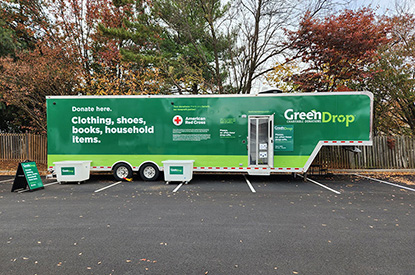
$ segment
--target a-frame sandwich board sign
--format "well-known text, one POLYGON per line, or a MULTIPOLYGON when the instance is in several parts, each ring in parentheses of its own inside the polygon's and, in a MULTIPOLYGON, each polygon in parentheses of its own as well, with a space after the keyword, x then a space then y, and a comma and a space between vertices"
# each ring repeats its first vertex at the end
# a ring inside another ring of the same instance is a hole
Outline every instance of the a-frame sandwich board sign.
POLYGON ((17 190, 23 190, 27 188, 31 191, 38 189, 42 189, 44 188, 43 183, 41 179, 35 162, 23 162, 19 163, 15 178, 13 184, 11 192, 13 192, 17 190))

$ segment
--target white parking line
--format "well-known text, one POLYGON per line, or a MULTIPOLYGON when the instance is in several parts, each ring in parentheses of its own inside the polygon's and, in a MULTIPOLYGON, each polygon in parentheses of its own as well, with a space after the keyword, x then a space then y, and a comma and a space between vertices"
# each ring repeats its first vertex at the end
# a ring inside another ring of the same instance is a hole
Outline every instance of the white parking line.
POLYGON ((120 181, 115 183, 100 189, 93 191, 96 193, 104 190, 117 185, 121 183, 123 181, 120 181))
POLYGON ((57 181, 55 182, 49 183, 44 185, 44 186, 48 186, 53 185, 59 183, 57 181))
POLYGON ((173 191, 173 193, 177 192, 181 187, 183 184, 184 183, 180 183, 173 191))
POLYGON ((245 179, 245 180, 252 192, 252 193, 256 193, 256 191, 250 182, 247 178, 246 175, 243 175, 245 179))
POLYGON ((357 174, 352 174, 363 178, 364 178, 375 181, 386 184, 397 187, 403 189, 409 190, 410 191, 414 191, 415 193, 415 189, 414 189, 407 187, 392 183, 385 181, 372 178, 364 176, 357 174))
POLYGON ((0 181, 0 183, 3 183, 12 181, 15 179, 10 179, 6 180, 0 181))
MULTIPOLYGON (((311 179, 307 178, 308 181, 326 189, 339 195, 341 194, 340 192, 326 186, 318 182, 311 179)), ((298 175, 298 176, 303 177, 302 175, 298 175)))

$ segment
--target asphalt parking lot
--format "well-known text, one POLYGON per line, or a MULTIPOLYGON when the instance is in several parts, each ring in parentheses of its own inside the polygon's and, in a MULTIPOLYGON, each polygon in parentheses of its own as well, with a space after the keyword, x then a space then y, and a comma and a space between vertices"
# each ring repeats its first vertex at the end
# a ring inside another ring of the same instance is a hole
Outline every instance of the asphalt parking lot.
MULTIPOLYGON (((311 177, 315 181, 333 190, 289 176, 281 175, 266 177, 244 177, 240 175, 196 175, 189 185, 182 185, 138 181, 117 183, 109 176, 94 176, 85 184, 53 184, 53 180, 44 181, 46 188, 32 192, 11 193, 11 176, 0 176, 0 274, 415 274, 415 221, 414 216, 415 192, 395 186, 352 175, 311 177)), ((383 179, 393 183, 393 178, 383 179)))

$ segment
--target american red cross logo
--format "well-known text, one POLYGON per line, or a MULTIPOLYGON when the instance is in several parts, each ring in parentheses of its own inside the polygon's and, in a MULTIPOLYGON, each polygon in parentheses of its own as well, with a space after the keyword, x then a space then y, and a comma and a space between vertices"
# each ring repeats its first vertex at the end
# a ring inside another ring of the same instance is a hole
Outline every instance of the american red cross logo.
POLYGON ((183 119, 180 115, 176 115, 175 117, 174 115, 173 121, 174 125, 179 126, 183 123, 183 119))

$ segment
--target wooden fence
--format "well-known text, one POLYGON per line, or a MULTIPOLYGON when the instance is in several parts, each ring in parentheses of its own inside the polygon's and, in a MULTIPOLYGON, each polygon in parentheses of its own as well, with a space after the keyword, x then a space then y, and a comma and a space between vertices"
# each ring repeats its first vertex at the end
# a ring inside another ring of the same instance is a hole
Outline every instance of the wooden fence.
POLYGON ((382 136, 376 136, 373 140, 373 146, 361 146, 357 147, 363 152, 359 153, 354 153, 346 150, 340 146, 331 146, 323 147, 315 159, 313 164, 322 166, 331 169, 415 169, 415 137, 407 136, 396 136, 392 137, 382 136))
POLYGON ((47 163, 47 140, 46 135, 37 135, 28 133, 22 134, 0 133, 0 161, 19 161, 30 160, 45 164, 47 163))
MULTIPOLYGON (((340 146, 324 146, 315 159, 313 164, 330 169, 415 169, 415 137, 407 136, 390 137, 382 136, 376 136, 373 141, 373 146, 363 146, 357 147, 363 152, 359 153, 354 153, 346 150, 340 146)), ((45 135, 0 133, 0 161, 17 161, 32 160, 37 162, 46 164, 47 160, 47 139, 45 135)))

